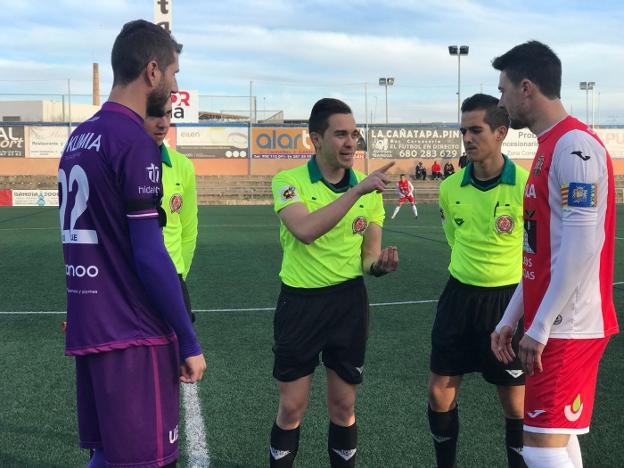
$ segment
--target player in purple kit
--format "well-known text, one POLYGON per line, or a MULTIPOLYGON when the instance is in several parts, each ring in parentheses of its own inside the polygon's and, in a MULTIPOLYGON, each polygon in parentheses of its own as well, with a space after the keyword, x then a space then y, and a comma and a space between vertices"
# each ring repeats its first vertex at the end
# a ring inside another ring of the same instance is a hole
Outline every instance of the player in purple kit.
POLYGON ((185 307, 175 268, 165 248, 160 224, 161 160, 157 146, 143 128, 143 120, 148 109, 162 109, 172 91, 177 91, 176 74, 181 46, 163 29, 146 21, 138 20, 127 23, 115 40, 111 57, 114 79, 110 97, 98 113, 74 131, 64 149, 58 173, 60 216, 67 285, 67 317, 66 354, 76 356, 77 408, 80 446, 94 451, 88 467, 127 467, 140 468, 174 466, 178 457, 179 381, 193 383, 201 380, 206 364, 185 307))

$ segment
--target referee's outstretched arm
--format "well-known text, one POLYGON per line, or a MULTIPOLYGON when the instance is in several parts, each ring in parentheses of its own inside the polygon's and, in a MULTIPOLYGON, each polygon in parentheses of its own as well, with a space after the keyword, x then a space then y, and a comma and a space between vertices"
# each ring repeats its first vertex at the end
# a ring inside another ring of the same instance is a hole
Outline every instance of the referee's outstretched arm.
POLYGON ((373 172, 359 183, 347 191, 333 202, 313 212, 309 212, 304 203, 295 203, 286 207, 279 211, 279 216, 289 231, 300 241, 306 244, 310 244, 336 226, 361 196, 374 191, 383 191, 386 185, 390 182, 390 178, 384 173, 395 164, 391 162, 373 172))

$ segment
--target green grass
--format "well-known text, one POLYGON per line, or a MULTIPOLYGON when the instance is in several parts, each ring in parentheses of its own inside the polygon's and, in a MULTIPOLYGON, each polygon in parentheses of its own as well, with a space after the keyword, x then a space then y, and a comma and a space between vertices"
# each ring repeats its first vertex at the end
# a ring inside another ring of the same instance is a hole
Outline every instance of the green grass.
MULTIPOLYGON (((208 371, 199 388, 212 467, 223 468, 267 466, 267 439, 277 406, 277 388, 272 376, 272 311, 219 312, 214 309, 273 307, 278 293, 281 255, 276 218, 270 207, 201 207, 199 245, 188 283, 195 309, 212 309, 198 314, 196 328, 208 362, 208 371)), ((61 315, 1 315, 0 322, 3 338, 0 342, 0 467, 77 467, 86 465, 87 453, 77 447, 73 359, 63 356, 63 336, 60 331, 61 315)), ((436 303, 373 307, 364 383, 359 389, 357 409, 359 432, 358 467, 434 467, 433 452, 426 419, 429 337, 436 303)), ((53 208, 0 208, 0 311, 62 311, 65 306, 64 270, 58 228, 58 211, 53 208)), ((418 222, 404 206, 397 220, 385 223, 384 245, 397 244, 401 261, 399 271, 383 278, 367 280, 371 303, 437 299, 446 281, 449 254, 435 206, 421 206, 418 222)), ((586 467, 622 467, 623 401, 620 380, 624 375, 624 339, 616 335, 607 350, 599 374, 597 398, 591 433, 580 438, 586 467)), ((467 376, 460 392, 460 438, 459 461, 461 467, 506 467, 503 445, 503 421, 494 388, 484 383, 479 375, 467 376)), ((310 405, 303 424, 297 467, 327 467, 326 441, 327 421, 323 371, 316 370, 310 405)), ((616 240, 616 282, 624 281, 622 258, 624 240, 616 240)), ((613 287, 621 324, 623 314, 624 284, 613 287)), ((616 236, 624 237, 621 222, 616 236)), ((618 210, 620 220, 624 214, 621 205, 618 210)))

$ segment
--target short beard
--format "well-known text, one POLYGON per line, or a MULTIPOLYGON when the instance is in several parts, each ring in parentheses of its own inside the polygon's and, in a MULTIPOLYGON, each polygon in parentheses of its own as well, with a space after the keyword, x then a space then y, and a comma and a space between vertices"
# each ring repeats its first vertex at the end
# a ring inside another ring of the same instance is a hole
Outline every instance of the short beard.
POLYGON ((510 128, 518 130, 523 129, 528 127, 528 123, 524 120, 522 120, 517 118, 515 119, 510 119, 510 128))
POLYGON ((164 86, 160 86, 154 90, 148 95, 147 102, 147 107, 146 111, 148 116, 157 117, 162 117, 164 114, 164 108, 170 97, 171 92, 165 92, 167 91, 164 86))

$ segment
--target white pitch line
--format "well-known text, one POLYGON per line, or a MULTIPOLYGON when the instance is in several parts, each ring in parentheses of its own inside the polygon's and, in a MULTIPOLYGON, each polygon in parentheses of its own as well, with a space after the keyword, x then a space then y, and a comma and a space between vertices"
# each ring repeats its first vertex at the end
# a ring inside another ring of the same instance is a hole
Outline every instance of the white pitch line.
MULTIPOLYGON (((236 312, 259 311, 271 311, 275 310, 275 307, 264 307, 262 308, 234 308, 212 309, 193 309, 193 312, 200 312, 204 313, 217 312, 236 312)), ((51 315, 66 314, 66 311, 0 311, 0 315, 51 315)), ((433 303, 437 302, 437 299, 433 299, 429 300, 404 301, 396 302, 373 303, 369 305, 372 307, 377 307, 403 305, 433 303)))
POLYGON ((210 459, 208 451, 203 418, 201 412, 201 408, 197 384, 181 384, 182 390, 182 396, 184 411, 187 462, 187 466, 191 468, 208 468, 210 465, 210 459))

